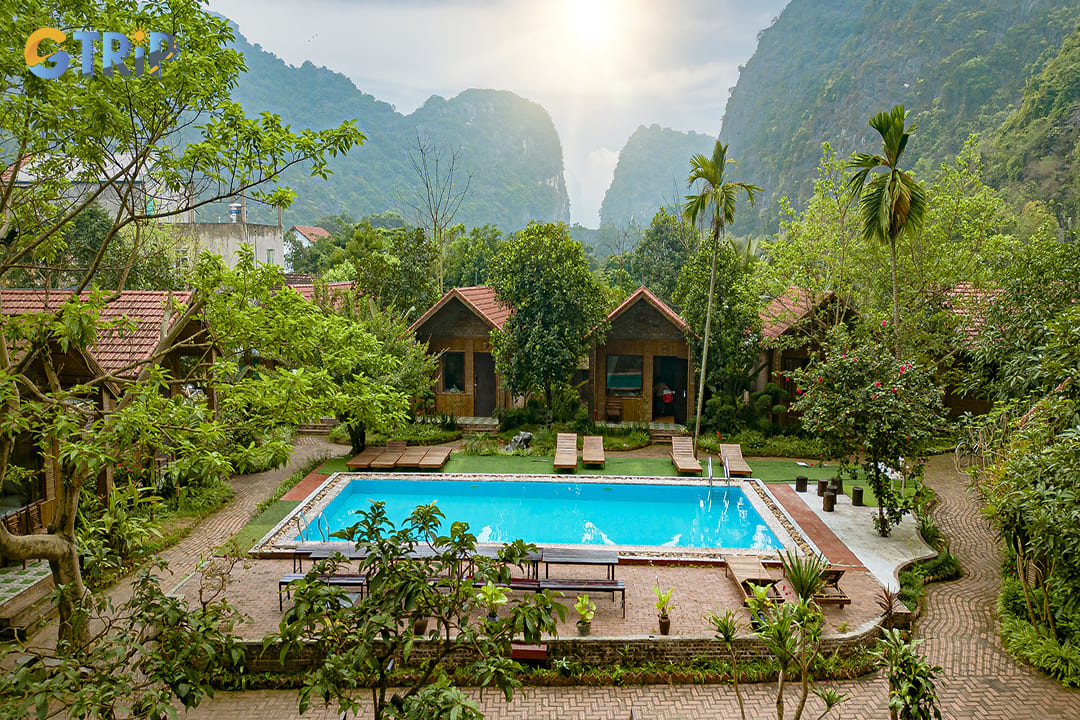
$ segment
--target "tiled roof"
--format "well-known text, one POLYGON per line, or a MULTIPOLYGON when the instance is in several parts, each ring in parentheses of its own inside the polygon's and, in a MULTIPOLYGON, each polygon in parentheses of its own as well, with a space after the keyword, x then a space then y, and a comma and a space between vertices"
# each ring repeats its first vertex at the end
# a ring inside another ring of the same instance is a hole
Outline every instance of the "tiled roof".
MULTIPOLYGON (((102 310, 101 319, 107 321, 125 317, 133 322, 133 327, 123 332, 115 330, 102 333, 91 351, 92 356, 106 373, 117 376, 134 376, 139 370, 132 366, 149 358, 160 339, 161 328, 169 295, 168 291, 125 291, 102 310)), ((29 289, 2 289, 0 293, 0 315, 9 316, 54 311, 71 297, 73 291, 59 290, 46 291, 29 289)), ((174 302, 185 305, 190 301, 191 292, 172 292, 174 302)), ((174 312, 169 325, 182 314, 174 312)))
POLYGON ((978 335, 985 320, 986 314, 990 307, 1001 294, 1000 289, 986 288, 979 288, 968 282, 960 282, 946 292, 945 305, 960 319, 959 332, 968 340, 974 340, 978 335))
POLYGON ((450 289, 443 297, 411 325, 411 330, 416 331, 453 299, 457 299, 483 320, 496 329, 502 329, 512 311, 497 300, 493 289, 488 286, 471 286, 450 289))
POLYGON ((314 243, 321 239, 330 237, 331 233, 322 227, 314 226, 303 226, 295 225, 289 228, 304 236, 309 243, 314 243))
POLYGON ((608 314, 608 321, 611 322, 636 303, 643 300, 651 305, 684 333, 689 332, 689 328, 685 320, 658 297, 644 286, 640 286, 617 307, 608 314))
POLYGON ((763 324, 762 335, 768 339, 775 339, 781 337, 794 326, 810 315, 815 306, 810 292, 805 289, 794 287, 789 287, 780 295, 772 300, 760 315, 763 324))
MULTIPOLYGON (((356 282, 352 281, 343 281, 341 282, 335 282, 325 283, 324 286, 331 294, 356 292, 358 295, 363 293, 359 289, 356 282)), ((301 295, 307 302, 313 302, 315 298, 315 293, 318 286, 312 283, 307 283, 303 284, 289 284, 290 287, 301 295)))

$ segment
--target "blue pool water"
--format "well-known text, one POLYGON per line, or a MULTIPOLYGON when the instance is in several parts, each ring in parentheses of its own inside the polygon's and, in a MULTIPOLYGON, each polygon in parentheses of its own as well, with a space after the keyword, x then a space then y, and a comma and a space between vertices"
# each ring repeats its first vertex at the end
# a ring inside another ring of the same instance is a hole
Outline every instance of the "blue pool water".
POLYGON ((353 480, 331 501, 321 515, 333 531, 356 523, 355 509, 367 509, 372 501, 384 501, 388 516, 397 526, 418 505, 436 502, 446 517, 446 532, 450 521, 466 521, 479 542, 507 542, 519 538, 538 544, 634 545, 709 548, 779 549, 781 545, 739 488, 598 483, 353 480))

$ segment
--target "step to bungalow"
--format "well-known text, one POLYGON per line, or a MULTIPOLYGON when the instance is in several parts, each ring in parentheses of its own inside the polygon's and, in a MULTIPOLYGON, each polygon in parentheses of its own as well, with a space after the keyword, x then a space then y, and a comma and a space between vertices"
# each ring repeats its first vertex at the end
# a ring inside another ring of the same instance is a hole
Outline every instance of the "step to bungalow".
POLYGON ((332 418, 324 418, 314 422, 300 423, 297 430, 298 434, 313 435, 327 435, 333 427, 337 424, 337 420, 332 418))
POLYGON ((24 639, 41 625, 56 617, 57 611, 51 596, 54 585, 52 577, 48 575, 0 606, 0 638, 9 639, 24 639))

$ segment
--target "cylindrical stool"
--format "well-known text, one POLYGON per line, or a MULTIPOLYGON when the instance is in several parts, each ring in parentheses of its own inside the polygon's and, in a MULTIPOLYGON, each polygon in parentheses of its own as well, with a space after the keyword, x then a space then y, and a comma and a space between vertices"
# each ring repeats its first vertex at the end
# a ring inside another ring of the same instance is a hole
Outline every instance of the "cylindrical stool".
POLYGON ((796 484, 796 491, 801 493, 807 491, 808 481, 808 476, 798 476, 795 478, 796 484))
POLYGON ((855 506, 864 506, 863 497, 863 487, 859 486, 852 486, 852 504, 855 506))
POLYGON ((833 512, 835 507, 836 494, 831 490, 824 493, 823 498, 823 510, 826 512, 833 512))
POLYGON ((828 480, 817 480, 817 496, 824 496, 829 482, 828 480))
POLYGON ((831 479, 833 485, 836 489, 837 495, 843 494, 843 481, 842 477, 838 476, 831 479))

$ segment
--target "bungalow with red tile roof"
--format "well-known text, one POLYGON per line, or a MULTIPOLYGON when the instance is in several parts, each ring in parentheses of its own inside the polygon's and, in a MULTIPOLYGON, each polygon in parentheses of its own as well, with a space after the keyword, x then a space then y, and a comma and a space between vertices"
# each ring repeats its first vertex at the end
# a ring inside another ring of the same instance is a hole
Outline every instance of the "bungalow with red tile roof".
MULTIPOLYGON (((163 335, 172 332, 190 300, 191 292, 124 291, 102 311, 101 319, 106 322, 122 318, 128 321, 123 330, 107 329, 100 332, 96 345, 85 350, 70 347, 66 352, 58 345, 52 350, 51 359, 61 385, 68 387, 98 379, 100 383, 96 400, 102 408, 111 408, 123 392, 124 384, 133 381, 147 364, 154 363, 167 369, 171 377, 170 392, 175 395, 181 393, 185 384, 193 380, 204 363, 213 362, 215 351, 204 326, 195 320, 177 332, 170 351, 160 357, 155 357, 155 351, 163 335)), ((28 500, 39 506, 41 522, 48 524, 54 515, 60 471, 54 463, 46 462, 32 438, 16 442, 12 462, 40 474, 40 482, 28 500)), ((0 294, 0 323, 6 326, 29 314, 54 312, 72 296, 72 292, 63 290, 1 289, 0 294)), ((45 385, 45 369, 40 361, 25 369, 25 375, 36 383, 45 385)), ((104 493, 112 486, 111 468, 99 482, 99 492, 104 493)), ((28 349, 17 344, 12 349, 15 358, 28 349)), ((209 398, 210 407, 215 407, 215 399, 212 393, 209 398)))
POLYGON ((670 422, 685 424, 689 406, 692 410, 696 379, 687 338, 690 333, 687 323, 654 293, 641 286, 608 314, 609 330, 603 343, 593 345, 588 366, 592 369, 592 402, 597 418, 639 423, 670 422))
POLYGON ((427 342, 431 351, 440 355, 437 376, 434 383, 435 411, 461 417, 491 417, 496 407, 509 407, 512 400, 495 371, 495 364, 491 351, 490 332, 494 329, 501 329, 510 314, 510 310, 496 300, 494 290, 487 286, 472 286, 452 289, 411 325, 418 342, 427 342))
POLYGON ((294 225, 289 228, 289 232, 294 232, 298 240, 306 247, 307 247, 331 236, 330 232, 322 227, 314 226, 308 226, 294 225))
POLYGON ((816 349, 826 327, 849 320, 856 314, 847 304, 838 300, 832 292, 818 296, 803 288, 790 287, 771 301, 761 313, 764 348, 759 357, 760 371, 755 379, 754 391, 762 391, 767 383, 775 383, 788 393, 788 403, 794 400, 795 387, 791 377, 793 372, 809 364, 812 352, 816 349))

